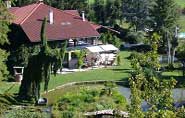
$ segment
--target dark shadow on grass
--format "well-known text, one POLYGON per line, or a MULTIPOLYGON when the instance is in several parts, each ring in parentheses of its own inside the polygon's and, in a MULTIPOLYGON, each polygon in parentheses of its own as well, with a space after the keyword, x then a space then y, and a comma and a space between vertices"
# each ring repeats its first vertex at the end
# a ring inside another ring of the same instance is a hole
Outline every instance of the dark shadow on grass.
POLYGON ((130 87, 129 84, 128 78, 123 78, 118 81, 122 81, 120 82, 115 83, 119 86, 129 87, 128 88, 130 87))
POLYGON ((173 78, 174 79, 177 81, 176 87, 185 87, 185 77, 181 76, 168 76, 164 75, 166 76, 161 76, 162 79, 168 80, 173 78))
POLYGON ((10 105, 17 105, 18 103, 15 97, 16 96, 10 95, 6 94, 8 95, 5 94, 4 95, 0 95, 0 103, 2 103, 10 105))
POLYGON ((115 72, 124 73, 132 74, 131 73, 131 69, 108 69, 113 71, 115 72))
POLYGON ((168 66, 164 66, 161 68, 165 71, 171 71, 169 72, 178 71, 182 71, 183 69, 183 67, 179 67, 169 68, 168 66))
POLYGON ((131 51, 129 49, 124 47, 125 46, 121 46, 120 51, 131 51))
POLYGON ((130 69, 111 69, 110 70, 117 71, 121 71, 132 70, 130 69))

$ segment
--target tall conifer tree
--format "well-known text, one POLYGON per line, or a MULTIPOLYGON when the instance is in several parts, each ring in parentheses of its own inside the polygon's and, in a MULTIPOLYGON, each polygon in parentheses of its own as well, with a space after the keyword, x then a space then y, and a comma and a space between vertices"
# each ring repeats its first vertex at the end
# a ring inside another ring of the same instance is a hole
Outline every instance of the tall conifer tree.
MULTIPOLYGON (((2 0, 0 0, 0 47, 4 47, 2 46, 8 43, 8 38, 7 34, 9 31, 9 25, 11 21, 12 18, 5 5, 2 0)), ((7 68, 5 63, 7 59, 8 55, 8 53, 4 50, 1 48, 0 49, 0 80, 5 79, 7 74, 8 74, 7 68)))

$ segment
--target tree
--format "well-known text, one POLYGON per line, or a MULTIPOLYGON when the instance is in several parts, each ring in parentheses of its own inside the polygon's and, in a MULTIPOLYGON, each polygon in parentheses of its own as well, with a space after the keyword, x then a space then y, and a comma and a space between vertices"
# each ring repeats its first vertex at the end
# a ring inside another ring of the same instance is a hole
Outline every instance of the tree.
POLYGON ((141 90, 140 92, 141 88, 141 84, 142 80, 141 78, 143 78, 143 75, 139 75, 133 78, 130 78, 129 81, 131 92, 131 106, 129 110, 130 116, 130 118, 137 118, 135 117, 140 118, 144 118, 144 115, 141 108, 141 101, 142 103, 141 94, 141 90))
POLYGON ((126 38, 126 42, 130 43, 131 44, 137 43, 146 42, 146 36, 145 32, 141 31, 133 32, 135 31, 131 31, 127 33, 126 38))
POLYGON ((93 6, 93 8, 95 12, 96 22, 100 24, 106 24, 106 18, 105 5, 105 3, 106 5, 105 0, 95 0, 93 6))
POLYGON ((177 26, 175 29, 175 32, 172 38, 171 45, 172 54, 171 55, 172 59, 171 60, 171 65, 174 66, 174 64, 175 56, 178 45, 178 32, 179 28, 177 26))
POLYGON ((143 30, 148 26, 148 24, 151 20, 150 14, 150 10, 153 9, 153 6, 155 2, 153 1, 155 0, 123 0, 123 15, 125 18, 127 22, 131 24, 131 28, 132 27, 136 30, 134 31, 143 30))
POLYGON ((20 7, 21 6, 27 5, 33 3, 35 3, 39 0, 18 0, 14 1, 14 3, 15 5, 20 7))
POLYGON ((9 24, 11 23, 12 17, 10 13, 8 11, 5 5, 2 0, 0 0, 0 55, 1 53, 0 58, 0 80, 2 80, 6 78, 8 74, 6 63, 7 57, 8 57, 8 53, 2 48, 4 45, 9 43, 8 40, 7 34, 10 30, 9 29, 9 24))
POLYGON ((107 23, 109 26, 113 26, 118 23, 116 22, 119 21, 121 22, 123 17, 122 10, 122 8, 123 0, 107 0, 105 7, 105 11, 104 11, 106 14, 106 18, 105 16, 106 21, 106 25, 107 23))
POLYGON ((88 4, 88 0, 58 0, 54 1, 50 0, 46 0, 46 2, 47 4, 62 10, 78 10, 80 12, 85 11, 87 19, 88 18, 92 18, 94 14, 89 3, 88 4))
POLYGON ((118 48, 120 48, 122 42, 121 41, 118 37, 114 35, 110 41, 110 43, 117 47, 118 48))
POLYGON ((174 0, 156 0, 156 6, 155 4, 153 11, 152 9, 151 14, 153 17, 153 26, 154 32, 157 32, 162 38, 161 43, 160 41, 161 48, 165 49, 166 46, 167 48, 168 58, 168 62, 170 65, 172 58, 171 60, 171 55, 173 51, 172 50, 173 47, 171 42, 173 38, 174 34, 174 30, 177 24, 177 20, 179 16, 179 12, 178 11, 177 6, 174 0))
POLYGON ((153 49, 145 54, 136 54, 132 59, 131 63, 134 70, 130 79, 131 92, 132 96, 131 97, 131 108, 130 112, 131 112, 130 116, 132 117, 136 117, 138 115, 134 113, 136 113, 141 114, 138 116, 143 117, 143 114, 140 107, 142 99, 146 101, 151 107, 144 115, 146 117, 153 118, 161 116, 168 117, 176 115, 173 111, 173 107, 172 105, 173 101, 172 94, 172 90, 177 82, 173 79, 169 80, 160 80, 160 79, 157 73, 157 70, 159 70, 160 66, 158 59, 158 53, 157 55, 158 45, 160 38, 156 33, 154 33, 151 38, 150 43, 152 48, 153 49))
POLYGON ((107 33, 102 33, 100 39, 101 40, 103 44, 112 44, 118 48, 120 48, 121 44, 121 40, 115 35, 110 32, 105 32, 107 33))
POLYGON ((94 15, 97 23, 104 25, 113 26, 118 23, 116 22, 118 21, 122 21, 123 16, 122 13, 122 7, 123 1, 121 0, 95 0, 93 5, 92 6, 92 7, 94 11, 94 15))
POLYGON ((83 66, 84 62, 84 57, 86 53, 85 50, 81 50, 80 52, 76 52, 77 58, 78 58, 77 62, 77 66, 80 70, 82 66, 83 66))
POLYGON ((20 88, 19 92, 19 96, 21 99, 22 100, 27 99, 25 100, 30 100, 30 98, 34 98, 36 102, 40 97, 40 89, 41 89, 40 85, 44 80, 44 90, 47 91, 50 78, 51 68, 52 65, 58 65, 54 67, 54 73, 59 68, 58 63, 61 67, 63 59, 62 58, 64 57, 66 45, 67 44, 65 41, 64 48, 58 49, 52 49, 48 46, 46 37, 45 32, 45 28, 47 21, 47 19, 45 18, 42 25, 41 32, 41 43, 40 47, 39 52, 30 56, 28 60, 28 63, 27 67, 25 67, 23 78, 20 88))
POLYGON ((56 1, 50 1, 52 6, 56 7, 63 10, 68 10, 73 9, 81 11, 86 11, 88 8, 89 7, 88 2, 87 0, 74 0, 76 1, 72 0, 60 0, 56 1))

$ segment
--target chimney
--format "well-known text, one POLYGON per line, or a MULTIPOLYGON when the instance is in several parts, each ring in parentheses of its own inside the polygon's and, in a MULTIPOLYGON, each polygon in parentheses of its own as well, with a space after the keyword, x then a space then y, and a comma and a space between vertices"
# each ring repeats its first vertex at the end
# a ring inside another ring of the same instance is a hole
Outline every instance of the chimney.
POLYGON ((6 0, 5 3, 7 8, 11 8, 11 1, 10 0, 6 0))
POLYGON ((86 12, 82 11, 82 17, 83 21, 86 21, 85 17, 85 13, 86 12))
POLYGON ((52 10, 50 8, 49 13, 49 22, 50 24, 54 24, 54 15, 52 10))

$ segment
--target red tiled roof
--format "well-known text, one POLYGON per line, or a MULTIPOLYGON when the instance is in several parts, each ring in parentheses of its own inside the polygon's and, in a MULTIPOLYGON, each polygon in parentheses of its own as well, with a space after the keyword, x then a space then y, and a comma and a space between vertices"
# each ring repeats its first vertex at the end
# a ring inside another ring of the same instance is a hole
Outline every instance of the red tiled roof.
POLYGON ((31 42, 40 42, 40 32, 43 19, 48 16, 50 8, 53 11, 54 15, 54 24, 50 24, 48 23, 46 27, 46 33, 48 40, 52 41, 57 40, 63 40, 73 38, 77 38, 96 37, 101 35, 92 27, 90 22, 86 21, 83 21, 81 17, 75 13, 78 11, 70 11, 72 10, 64 11, 60 10, 49 6, 42 3, 36 3, 38 4, 33 4, 26 6, 14 9, 14 11, 11 7, 10 12, 15 15, 15 19, 13 23, 20 25, 23 30, 31 42))
POLYGON ((79 13, 78 10, 64 10, 64 12, 74 15, 79 16, 81 15, 79 13))
MULTIPOLYGON (((80 16, 79 12, 76 10, 64 10, 64 12, 68 13, 73 15, 80 16)), ((97 30, 103 26, 99 25, 98 25, 92 22, 90 22, 91 26, 96 30, 97 30)), ((86 18, 86 20, 87 20, 87 19, 86 18)))

